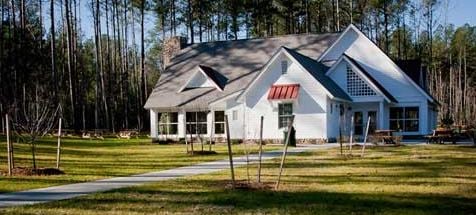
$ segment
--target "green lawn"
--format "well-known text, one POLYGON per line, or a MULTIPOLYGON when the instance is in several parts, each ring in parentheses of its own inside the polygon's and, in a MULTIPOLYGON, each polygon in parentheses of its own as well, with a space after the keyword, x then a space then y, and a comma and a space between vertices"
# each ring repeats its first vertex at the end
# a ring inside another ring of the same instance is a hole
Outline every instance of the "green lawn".
MULTIPOLYGON (((368 149, 366 158, 344 159, 338 155, 338 149, 334 149, 312 152, 289 157, 280 191, 264 190, 259 191, 231 190, 224 186, 229 176, 229 171, 224 171, 214 174, 195 176, 182 179, 155 183, 87 196, 75 199, 23 207, 5 209, 2 213, 9 214, 160 214, 166 213, 193 214, 331 214, 474 214, 476 210, 476 148, 457 146, 430 145, 432 146, 406 146, 368 149)), ((279 160, 275 160, 265 162, 264 181, 270 182, 275 180, 279 160)), ((242 180, 246 179, 246 170, 240 167, 237 171, 238 178, 242 180)), ((254 165, 250 172, 255 174, 256 170, 254 165)))
MULTIPOLYGON (((187 156, 185 145, 164 145, 152 144, 150 139, 142 139, 120 140, 116 139, 96 140, 70 139, 63 139, 62 144, 62 156, 61 169, 67 174, 52 176, 18 176, 8 177, 0 175, 0 193, 52 186, 56 185, 74 183, 106 178, 130 175, 140 173, 162 170, 201 162, 227 158, 226 145, 221 145, 213 146, 213 149, 219 153, 215 155, 187 156)), ((47 138, 38 143, 37 162, 39 167, 56 167, 56 139, 47 138)), ((32 167, 30 149, 29 145, 23 144, 15 144, 15 160, 16 166, 32 167)), ((6 143, 0 140, 0 169, 5 172, 7 167, 6 150, 6 143)), ((243 145, 233 145, 234 153, 243 155, 244 149, 243 145)), ((195 144, 195 150, 201 150, 200 144, 195 144)), ((272 149, 276 149, 276 147, 265 147, 266 150, 272 149)), ((258 146, 253 146, 252 150, 256 152, 258 146)), ((209 149, 206 144, 205 149, 209 149)))

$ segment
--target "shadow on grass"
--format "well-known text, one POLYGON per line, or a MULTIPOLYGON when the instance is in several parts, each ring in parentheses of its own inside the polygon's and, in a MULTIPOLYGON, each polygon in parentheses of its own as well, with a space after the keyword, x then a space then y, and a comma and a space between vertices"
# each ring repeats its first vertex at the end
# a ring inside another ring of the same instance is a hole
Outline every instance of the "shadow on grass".
POLYGON ((420 213, 425 214, 472 214, 476 210, 475 199, 467 198, 456 198, 450 196, 409 194, 403 195, 356 193, 346 193, 311 191, 294 192, 276 191, 252 191, 232 190, 216 187, 221 181, 211 180, 193 180, 173 190, 169 188, 154 188, 148 187, 120 189, 116 191, 108 192, 75 200, 69 200, 45 204, 35 207, 59 210, 106 210, 125 207, 123 213, 153 213, 158 211, 167 212, 186 212, 192 210, 199 213, 211 213, 221 214, 229 212, 240 213, 269 213, 304 214, 340 214, 344 213, 371 214, 389 213, 398 214, 420 213), (194 188, 194 191, 183 190, 185 186, 189 188, 194 188), (200 187, 207 187, 212 189, 200 189, 200 187))

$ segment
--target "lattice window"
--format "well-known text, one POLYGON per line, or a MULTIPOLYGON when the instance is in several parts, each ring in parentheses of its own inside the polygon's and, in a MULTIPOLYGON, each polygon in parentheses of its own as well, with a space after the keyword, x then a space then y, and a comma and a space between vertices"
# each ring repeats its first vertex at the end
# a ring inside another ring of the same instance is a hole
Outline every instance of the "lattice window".
POLYGON ((347 66, 347 92, 352 96, 372 96, 377 95, 350 67, 351 66, 347 66))

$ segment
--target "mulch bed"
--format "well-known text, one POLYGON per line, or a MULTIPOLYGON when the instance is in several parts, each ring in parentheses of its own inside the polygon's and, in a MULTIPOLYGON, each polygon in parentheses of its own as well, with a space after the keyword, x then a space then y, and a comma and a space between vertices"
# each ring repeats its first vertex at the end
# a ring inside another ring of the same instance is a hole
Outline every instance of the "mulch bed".
MULTIPOLYGON (((61 170, 54 168, 37 168, 36 170, 30 167, 17 167, 12 169, 12 175, 15 176, 41 176, 60 175, 65 173, 61 170)), ((7 176, 8 174, 8 170, 1 170, 0 173, 0 175, 7 176)))
POLYGON ((248 190, 253 191, 253 190, 257 191, 262 190, 273 190, 275 183, 269 182, 263 182, 259 183, 255 181, 250 181, 250 183, 247 182, 247 180, 238 180, 236 181, 235 182, 235 187, 233 187, 233 185, 231 181, 224 181, 223 183, 226 189, 243 190, 248 190))

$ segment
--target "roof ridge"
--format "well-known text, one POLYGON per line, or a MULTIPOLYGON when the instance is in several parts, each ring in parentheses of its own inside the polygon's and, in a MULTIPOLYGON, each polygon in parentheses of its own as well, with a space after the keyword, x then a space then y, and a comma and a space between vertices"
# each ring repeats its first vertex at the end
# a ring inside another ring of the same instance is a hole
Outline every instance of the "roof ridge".
POLYGON ((293 34, 275 35, 267 37, 246 38, 234 40, 222 40, 210 41, 195 43, 191 44, 187 44, 187 46, 183 49, 182 50, 189 48, 193 48, 200 45, 210 44, 217 43, 230 43, 239 42, 252 41, 267 40, 283 38, 291 37, 304 36, 311 36, 309 35, 315 36, 326 35, 339 34, 342 32, 328 32, 326 33, 297 33, 293 34))

